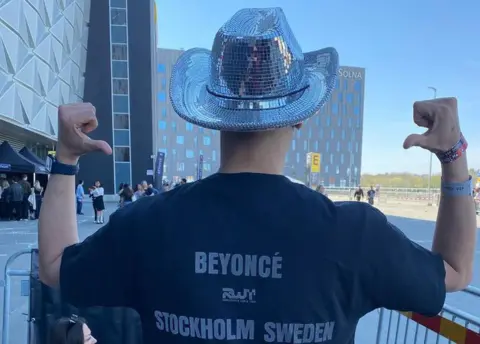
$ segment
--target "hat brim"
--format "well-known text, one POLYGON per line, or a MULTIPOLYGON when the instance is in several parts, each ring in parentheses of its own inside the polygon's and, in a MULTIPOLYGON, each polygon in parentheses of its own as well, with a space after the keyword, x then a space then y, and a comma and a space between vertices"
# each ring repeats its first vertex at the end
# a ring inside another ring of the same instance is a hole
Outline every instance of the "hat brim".
POLYGON ((284 106, 271 109, 230 109, 220 106, 217 98, 206 90, 209 81, 211 64, 211 52, 206 49, 195 48, 184 52, 180 57, 173 70, 170 82, 170 97, 173 108, 180 117, 189 122, 205 128, 224 131, 253 131, 266 130, 292 126, 302 122, 315 114, 328 100, 334 87, 339 63, 338 54, 334 48, 326 48, 304 54, 305 79, 308 86, 298 99, 284 106))

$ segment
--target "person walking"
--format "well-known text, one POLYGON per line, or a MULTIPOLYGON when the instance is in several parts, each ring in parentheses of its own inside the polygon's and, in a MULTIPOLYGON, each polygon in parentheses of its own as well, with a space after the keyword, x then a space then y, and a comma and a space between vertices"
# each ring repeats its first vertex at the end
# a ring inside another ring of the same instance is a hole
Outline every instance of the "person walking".
POLYGON ((52 214, 60 207, 64 210, 56 216, 41 216, 39 227, 39 272, 41 281, 52 287, 60 287, 63 301, 78 307, 101 306, 124 306, 136 309, 142 318, 144 344, 226 341, 268 343, 291 341, 322 342, 340 344, 353 343, 359 318, 379 307, 416 312, 429 316, 437 315, 444 304, 446 293, 462 290, 471 281, 476 234, 476 221, 467 166, 466 142, 460 131, 456 98, 443 98, 415 102, 413 108, 414 123, 428 129, 424 135, 412 134, 405 139, 404 148, 419 147, 436 153, 442 167, 442 193, 432 249, 428 250, 411 241, 378 210, 364 202, 334 202, 305 186, 292 182, 283 175, 284 161, 294 133, 325 104, 336 82, 338 55, 332 47, 303 53, 280 8, 248 9, 238 12, 219 29, 211 49, 192 49, 184 52, 177 61, 170 80, 170 97, 174 109, 181 118, 202 127, 221 131, 221 167, 217 174, 152 197, 146 197, 113 213, 106 225, 79 244, 73 190, 79 156, 95 151, 111 154, 113 149, 104 141, 94 140, 87 136, 97 125, 94 105, 86 103, 59 106, 57 164, 62 172, 51 176, 41 211, 52 214))

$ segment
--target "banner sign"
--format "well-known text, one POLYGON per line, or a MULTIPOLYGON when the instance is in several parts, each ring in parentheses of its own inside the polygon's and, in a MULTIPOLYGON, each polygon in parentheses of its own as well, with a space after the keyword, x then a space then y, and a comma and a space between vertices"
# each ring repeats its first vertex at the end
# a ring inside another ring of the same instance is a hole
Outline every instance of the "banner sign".
POLYGON ((5 171, 10 171, 11 169, 11 164, 4 163, 0 163, 0 170, 5 171))
POLYGON ((318 173, 320 172, 321 162, 321 158, 320 153, 309 153, 311 157, 310 172, 313 173, 318 173))
POLYGON ((155 186, 157 190, 161 190, 162 189, 163 179, 164 163, 165 157, 165 153, 163 152, 157 152, 154 181, 155 181, 155 186))
POLYGON ((203 154, 200 154, 198 163, 197 168, 197 180, 198 180, 202 179, 203 167, 203 154))

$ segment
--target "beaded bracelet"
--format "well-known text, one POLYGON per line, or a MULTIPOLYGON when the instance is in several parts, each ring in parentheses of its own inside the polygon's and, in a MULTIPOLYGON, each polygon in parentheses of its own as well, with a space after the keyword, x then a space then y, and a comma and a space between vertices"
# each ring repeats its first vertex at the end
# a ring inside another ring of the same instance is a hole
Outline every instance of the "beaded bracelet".
POLYGON ((442 164, 447 164, 452 162, 456 160, 462 156, 466 150, 468 146, 468 144, 462 133, 460 133, 460 138, 459 140, 452 148, 445 152, 440 153, 436 153, 437 156, 441 163, 442 164))

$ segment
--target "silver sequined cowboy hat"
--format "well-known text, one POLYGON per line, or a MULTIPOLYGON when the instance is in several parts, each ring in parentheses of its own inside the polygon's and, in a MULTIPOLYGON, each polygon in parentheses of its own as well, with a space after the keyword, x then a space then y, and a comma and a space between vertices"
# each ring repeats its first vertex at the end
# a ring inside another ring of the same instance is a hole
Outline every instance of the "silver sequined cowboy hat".
POLYGON ((187 121, 202 127, 225 131, 249 131, 266 130, 296 125, 314 115, 329 98, 334 85, 338 68, 338 55, 335 49, 327 48, 303 54, 281 8, 268 8, 266 9, 244 9, 237 12, 217 33, 211 50, 196 48, 183 53, 173 68, 170 86, 170 97, 173 106, 178 115, 187 121))

